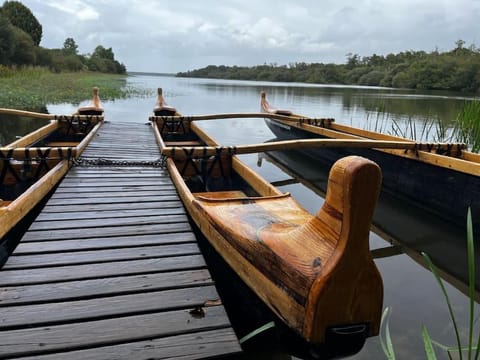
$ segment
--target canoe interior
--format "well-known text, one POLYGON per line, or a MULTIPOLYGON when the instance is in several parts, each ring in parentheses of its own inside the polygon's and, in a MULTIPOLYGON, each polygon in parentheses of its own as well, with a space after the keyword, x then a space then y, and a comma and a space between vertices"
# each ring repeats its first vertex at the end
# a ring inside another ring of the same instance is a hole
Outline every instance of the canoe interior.
MULTIPOLYGON (((258 196, 259 194, 241 177, 234 170, 232 164, 232 155, 223 154, 205 158, 193 158, 189 157, 183 158, 175 158, 175 164, 181 176, 192 193, 207 192, 230 192, 238 191, 249 196, 258 196)), ((183 121, 170 121, 158 120, 157 126, 161 134, 166 146, 174 146, 178 147, 189 146, 206 146, 205 141, 199 137, 197 133, 191 130, 189 122, 183 121)))
POLYGON ((39 147, 44 146, 61 146, 54 143, 67 143, 66 146, 77 146, 101 119, 97 116, 102 114, 93 113, 91 114, 82 114, 85 115, 91 115, 84 118, 73 116, 60 118, 58 121, 58 125, 57 129, 46 136, 37 140, 36 142, 30 145, 39 147))
POLYGON ((68 148, 75 148, 83 141, 100 119, 96 117, 81 118, 73 116, 65 116, 56 120, 57 126, 47 133, 40 131, 36 131, 23 137, 26 139, 30 138, 27 143, 22 143, 22 148, 27 149, 22 153, 13 153, 13 149, 17 147, 0 148, 0 198, 4 205, 6 201, 12 201, 37 181, 62 160, 72 158, 72 153, 68 148), (53 153, 48 149, 63 147, 63 151, 53 153))
POLYGON ((8 224, 0 229, 3 234, 31 208, 40 200, 42 194, 44 195, 60 180, 61 176, 71 164, 74 156, 78 156, 94 134, 93 129, 98 129, 104 117, 92 116, 58 116, 51 123, 28 134, 6 147, 0 148, 0 214, 4 219, 8 215, 8 224), (23 211, 19 207, 16 200, 21 197, 23 202, 31 202, 23 211))

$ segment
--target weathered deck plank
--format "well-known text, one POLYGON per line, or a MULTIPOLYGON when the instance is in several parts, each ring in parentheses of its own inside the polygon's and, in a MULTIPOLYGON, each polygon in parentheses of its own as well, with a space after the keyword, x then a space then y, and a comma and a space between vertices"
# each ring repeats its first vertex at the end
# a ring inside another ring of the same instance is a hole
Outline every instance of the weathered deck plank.
POLYGON ((69 172, 25 235, 0 272, 0 358, 61 359, 109 359, 176 358, 187 359, 210 358, 240 352, 238 341, 231 326, 190 226, 187 215, 165 170, 153 166, 160 156, 149 127, 140 125, 108 123, 82 155, 86 160, 69 172), (109 160, 109 165, 89 167, 95 159, 109 160), (124 144, 126 132, 135 142, 124 144), (134 166, 125 165, 125 161, 136 161, 134 166))
POLYGON ((234 332, 231 329, 227 328, 213 331, 205 331, 188 334, 143 341, 121 345, 100 347, 93 350, 81 350, 44 356, 23 358, 26 360, 62 360, 66 359, 73 360, 96 360, 100 359, 107 360, 153 359, 161 353, 164 359, 175 359, 190 360, 202 358, 216 357, 225 354, 236 340, 234 332))
POLYGON ((43 284, 30 285, 6 287, 3 289, 0 303, 2 306, 7 305, 19 305, 52 302, 59 302, 72 299, 79 300, 108 295, 125 294, 149 291, 156 291, 197 286, 213 285, 213 282, 207 269, 200 269, 194 270, 136 275, 114 277, 43 284))
MULTIPOLYGON (((200 331, 225 328, 229 326, 228 319, 222 307, 215 306, 206 309, 204 317, 200 318, 191 314, 191 310, 166 311, 141 315, 128 316, 102 320, 97 320, 52 326, 28 328, 8 331, 2 334, 2 342, 0 342, 0 357, 10 357, 23 355, 34 356, 54 351, 65 351, 81 349, 86 347, 103 346, 165 337, 183 333, 192 333, 200 331)), ((226 352, 232 352, 232 342, 226 352)))

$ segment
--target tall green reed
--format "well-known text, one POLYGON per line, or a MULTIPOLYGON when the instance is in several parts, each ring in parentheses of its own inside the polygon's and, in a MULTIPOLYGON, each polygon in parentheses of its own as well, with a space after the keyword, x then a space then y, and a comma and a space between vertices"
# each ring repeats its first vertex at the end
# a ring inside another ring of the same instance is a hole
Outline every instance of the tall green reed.
POLYGON ((454 130, 454 134, 457 139, 468 144, 472 152, 480 152, 480 100, 466 101, 463 110, 458 114, 455 125, 454 130))

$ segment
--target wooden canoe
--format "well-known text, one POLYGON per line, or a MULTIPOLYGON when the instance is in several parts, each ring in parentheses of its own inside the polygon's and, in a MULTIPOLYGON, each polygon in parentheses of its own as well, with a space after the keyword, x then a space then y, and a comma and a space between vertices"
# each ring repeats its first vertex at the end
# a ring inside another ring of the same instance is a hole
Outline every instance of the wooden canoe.
POLYGON ((22 116, 30 116, 45 119, 51 119, 50 123, 8 145, 0 148, 0 240, 45 197, 62 178, 73 163, 73 159, 80 155, 103 123, 103 117, 95 115, 58 115, 42 114, 10 109, 0 109, 0 113, 22 116))
POLYGON ((382 191, 390 192, 424 208, 428 212, 462 227, 466 226, 467 208, 471 207, 475 226, 480 226, 480 165, 480 154, 469 152, 464 144, 417 144, 412 140, 338 124, 332 118, 315 119, 292 113, 280 119, 275 108, 267 102, 265 92, 261 93, 261 109, 265 114, 265 122, 279 140, 306 139, 327 139, 341 141, 361 140, 372 141, 370 148, 352 148, 348 143, 336 148, 304 148, 300 151, 329 166, 342 157, 354 154, 369 158, 381 167, 383 176, 382 191), (375 148, 375 141, 389 141, 413 147, 407 149, 391 148, 375 148))
MULTIPOLYGON (((362 344, 366 337, 378 334, 383 300, 383 282, 369 252, 369 229, 380 186, 381 176, 379 167, 372 161, 356 156, 340 159, 331 169, 325 203, 316 215, 311 215, 295 201, 289 193, 282 193, 248 167, 227 147, 220 146, 189 117, 152 116, 150 118, 159 147, 166 158, 166 165, 185 207, 200 230, 229 265, 272 311, 302 339, 312 346, 325 344, 333 339, 345 348, 350 340, 362 337, 362 344), (215 155, 208 155, 213 147, 215 155)), ((222 113, 218 118, 229 117, 222 113)))

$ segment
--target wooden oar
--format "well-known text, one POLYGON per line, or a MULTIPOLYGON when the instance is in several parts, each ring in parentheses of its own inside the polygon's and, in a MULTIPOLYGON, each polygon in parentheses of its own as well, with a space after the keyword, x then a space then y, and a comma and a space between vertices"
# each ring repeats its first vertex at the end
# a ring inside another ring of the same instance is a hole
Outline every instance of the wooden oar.
POLYGON ((54 119, 55 115, 42 113, 12 109, 4 108, 0 108, 0 114, 14 115, 19 116, 23 116, 37 118, 41 119, 50 120, 54 119))
POLYGON ((104 117, 103 116, 95 115, 61 115, 49 114, 27 111, 14 109, 4 108, 0 108, 0 114, 1 114, 30 117, 35 118, 47 120, 69 119, 73 118, 79 120, 85 120, 95 118, 99 119, 104 117))
POLYGON ((199 120, 216 120, 223 119, 246 118, 269 118, 281 120, 288 120, 301 121, 302 119, 307 120, 313 121, 317 120, 319 121, 322 119, 306 118, 300 118, 297 116, 289 116, 276 114, 257 112, 259 113, 231 113, 215 114, 183 116, 153 116, 149 117, 150 122, 151 121, 161 120, 166 121, 187 121, 189 122, 199 120))
POLYGON ((301 139, 299 140, 289 140, 265 143, 233 146, 219 146, 215 147, 207 146, 185 147, 166 147, 162 149, 162 154, 170 157, 181 158, 196 156, 208 156, 224 154, 244 154, 255 153, 279 150, 284 150, 306 148, 334 147, 337 148, 379 148, 394 149, 417 150, 432 150, 459 151, 465 149, 467 145, 457 143, 453 144, 441 143, 409 143, 401 141, 368 140, 354 139, 301 139))

